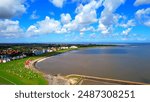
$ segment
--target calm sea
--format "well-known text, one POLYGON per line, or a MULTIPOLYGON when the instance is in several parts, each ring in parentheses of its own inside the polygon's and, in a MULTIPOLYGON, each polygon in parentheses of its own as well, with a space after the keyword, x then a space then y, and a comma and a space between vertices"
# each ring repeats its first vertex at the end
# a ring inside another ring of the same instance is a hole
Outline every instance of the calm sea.
POLYGON ((129 45, 113 47, 104 47, 88 48, 72 51, 62 54, 51 57, 36 64, 36 68, 37 67, 42 71, 49 74, 59 74, 63 75, 72 74, 78 74, 94 76, 108 78, 120 79, 125 80, 136 81, 150 83, 150 44, 131 44, 129 45))

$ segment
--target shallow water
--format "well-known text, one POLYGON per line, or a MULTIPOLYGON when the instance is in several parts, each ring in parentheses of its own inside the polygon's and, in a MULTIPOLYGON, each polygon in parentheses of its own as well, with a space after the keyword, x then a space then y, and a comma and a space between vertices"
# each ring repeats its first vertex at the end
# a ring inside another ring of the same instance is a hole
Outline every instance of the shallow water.
POLYGON ((143 82, 150 83, 150 45, 146 45, 142 44, 144 45, 133 45, 121 47, 105 47, 89 48, 72 51, 49 58, 38 63, 36 65, 39 69, 40 70, 46 73, 55 74, 60 74, 64 75, 69 74, 79 74, 95 76, 102 77, 118 79, 126 80, 143 82))

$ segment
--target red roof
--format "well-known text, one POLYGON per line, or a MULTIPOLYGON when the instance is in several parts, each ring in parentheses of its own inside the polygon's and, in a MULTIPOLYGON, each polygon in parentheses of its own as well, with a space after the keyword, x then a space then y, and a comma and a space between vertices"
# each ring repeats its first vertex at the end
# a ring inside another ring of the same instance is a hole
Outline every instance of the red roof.
POLYGON ((25 65, 29 65, 31 62, 31 60, 26 60, 25 65))

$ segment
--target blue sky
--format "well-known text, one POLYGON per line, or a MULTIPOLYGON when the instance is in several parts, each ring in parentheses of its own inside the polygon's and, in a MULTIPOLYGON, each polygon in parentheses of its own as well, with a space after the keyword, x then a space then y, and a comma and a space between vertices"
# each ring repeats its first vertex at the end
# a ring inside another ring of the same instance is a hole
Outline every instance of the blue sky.
POLYGON ((41 43, 62 42, 150 42, 150 0, 4 0, 0 2, 0 43, 41 43))

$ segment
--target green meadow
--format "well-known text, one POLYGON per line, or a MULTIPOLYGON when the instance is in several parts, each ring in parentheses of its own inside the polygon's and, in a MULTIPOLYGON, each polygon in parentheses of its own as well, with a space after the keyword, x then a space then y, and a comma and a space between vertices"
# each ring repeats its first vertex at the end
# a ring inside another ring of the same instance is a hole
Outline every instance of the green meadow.
POLYGON ((48 82, 41 73, 35 72, 35 71, 31 69, 25 68, 25 64, 24 66, 25 61, 29 59, 32 60, 38 59, 38 58, 51 56, 63 53, 70 50, 70 49, 66 50, 61 50, 54 52, 48 53, 38 56, 29 57, 21 59, 15 60, 5 63, 0 64, 0 84, 7 85, 14 85, 12 84, 17 85, 47 85, 48 83, 48 82))

